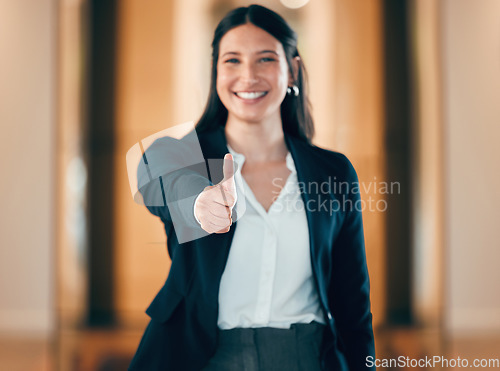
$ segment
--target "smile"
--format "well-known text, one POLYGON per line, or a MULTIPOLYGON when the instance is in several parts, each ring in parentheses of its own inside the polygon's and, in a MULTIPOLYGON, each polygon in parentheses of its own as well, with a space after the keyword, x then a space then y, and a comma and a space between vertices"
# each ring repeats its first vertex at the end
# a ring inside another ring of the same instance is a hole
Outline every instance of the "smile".
POLYGON ((235 92, 234 94, 240 98, 248 100, 257 99, 266 95, 268 93, 264 91, 262 92, 235 92))

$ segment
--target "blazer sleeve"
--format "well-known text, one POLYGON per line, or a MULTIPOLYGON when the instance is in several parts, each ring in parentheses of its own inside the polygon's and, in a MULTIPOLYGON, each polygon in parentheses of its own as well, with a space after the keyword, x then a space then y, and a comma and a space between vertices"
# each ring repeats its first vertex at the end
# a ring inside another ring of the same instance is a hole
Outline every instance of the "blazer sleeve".
POLYGON ((178 238, 182 235, 188 240, 198 238, 198 234, 203 233, 194 216, 194 203, 197 196, 202 192, 204 188, 212 184, 209 179, 206 164, 202 156, 193 154, 193 145, 171 138, 160 138, 153 143, 144 153, 137 169, 138 190, 142 197, 142 201, 148 210, 165 222, 173 222, 178 238))
POLYGON ((333 246, 332 255, 333 261, 332 278, 329 288, 329 304, 336 321, 338 333, 338 343, 345 355, 350 371, 374 369, 366 366, 367 356, 375 357, 374 339, 372 325, 372 315, 370 305, 370 286, 366 259, 364 237, 358 178, 355 170, 350 161, 343 154, 345 177, 349 189, 340 196, 344 211, 344 220, 333 246))

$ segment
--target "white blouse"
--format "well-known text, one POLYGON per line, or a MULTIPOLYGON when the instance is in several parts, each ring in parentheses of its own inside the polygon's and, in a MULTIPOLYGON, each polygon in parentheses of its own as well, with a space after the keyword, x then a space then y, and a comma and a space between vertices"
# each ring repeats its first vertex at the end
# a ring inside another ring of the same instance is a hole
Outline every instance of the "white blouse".
POLYGON ((250 188, 241 175, 245 157, 228 147, 237 165, 235 180, 240 182, 245 194, 246 204, 246 211, 238 220, 227 263, 220 282, 218 328, 223 329, 257 327, 266 327, 289 328, 292 323, 308 323, 314 320, 320 323, 325 323, 313 277, 310 255, 309 232, 304 205, 300 194, 294 160, 289 152, 285 162, 291 172, 280 194, 267 212, 255 197, 250 188))

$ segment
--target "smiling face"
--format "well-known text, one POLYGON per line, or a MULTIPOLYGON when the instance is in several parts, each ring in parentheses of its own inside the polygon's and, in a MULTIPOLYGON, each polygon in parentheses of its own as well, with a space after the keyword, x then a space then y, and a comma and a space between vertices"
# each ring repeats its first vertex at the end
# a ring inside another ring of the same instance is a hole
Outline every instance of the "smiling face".
POLYGON ((258 123, 271 119, 281 120, 280 107, 286 94, 286 89, 291 82, 291 78, 282 44, 270 34, 255 25, 249 23, 234 28, 227 32, 220 41, 219 56, 217 64, 217 74, 216 87, 219 98, 228 111, 228 120, 236 119, 244 122, 258 123))

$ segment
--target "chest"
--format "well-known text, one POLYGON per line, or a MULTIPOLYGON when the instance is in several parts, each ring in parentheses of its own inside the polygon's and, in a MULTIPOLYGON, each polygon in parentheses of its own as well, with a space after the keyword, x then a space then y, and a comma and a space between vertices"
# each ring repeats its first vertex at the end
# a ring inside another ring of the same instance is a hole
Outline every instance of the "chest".
POLYGON ((285 185, 288 178, 291 172, 286 165, 285 161, 280 162, 268 162, 255 164, 249 163, 245 163, 241 171, 241 173, 257 200, 267 212, 273 203, 277 198, 285 185))

